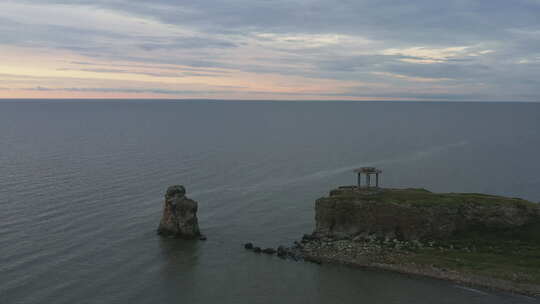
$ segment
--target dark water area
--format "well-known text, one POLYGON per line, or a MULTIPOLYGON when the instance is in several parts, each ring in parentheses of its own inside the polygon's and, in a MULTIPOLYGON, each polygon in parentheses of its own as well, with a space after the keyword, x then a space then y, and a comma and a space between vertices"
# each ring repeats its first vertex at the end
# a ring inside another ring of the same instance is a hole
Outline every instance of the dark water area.
POLYGON ((288 261, 245 251, 241 245, 249 240, 267 248, 288 245, 314 229, 314 201, 334 187, 355 183, 354 168, 370 164, 382 168, 381 184, 386 187, 420 187, 439 192, 481 192, 540 201, 540 104, 528 103, 283 102, 136 101, 1 101, 0 109, 0 303, 419 303, 534 303, 535 299, 503 293, 461 287, 453 283, 384 272, 288 261), (185 184, 189 196, 199 202, 199 220, 202 231, 209 237, 207 242, 190 242, 160 238, 155 233, 161 214, 164 191, 171 184, 185 184))

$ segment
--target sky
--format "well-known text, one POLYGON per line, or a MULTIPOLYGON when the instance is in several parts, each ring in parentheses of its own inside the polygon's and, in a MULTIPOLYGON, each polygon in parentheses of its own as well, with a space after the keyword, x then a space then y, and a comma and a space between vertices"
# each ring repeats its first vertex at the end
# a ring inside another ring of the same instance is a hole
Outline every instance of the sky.
POLYGON ((540 101, 540 0, 392 0, 326 0, 191 0, 0 0, 0 98, 190 98, 260 100, 380 100, 469 101, 540 101))

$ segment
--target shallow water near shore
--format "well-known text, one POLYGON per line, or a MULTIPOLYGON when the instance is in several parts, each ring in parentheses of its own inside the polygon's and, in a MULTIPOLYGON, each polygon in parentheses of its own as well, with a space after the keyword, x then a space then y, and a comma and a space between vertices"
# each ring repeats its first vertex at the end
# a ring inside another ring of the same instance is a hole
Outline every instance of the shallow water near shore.
POLYGON ((459 286, 452 283, 385 272, 296 262, 245 251, 241 244, 250 241, 262 247, 289 245, 314 228, 314 200, 337 186, 355 183, 353 168, 371 164, 383 169, 381 184, 387 187, 422 187, 439 192, 481 192, 540 201, 540 136, 540 104, 525 103, 300 102, 122 101, 1 101, 0 106, 0 290, 0 303, 357 303, 536 303, 533 298, 459 286), (158 237, 155 232, 160 218, 165 190, 171 184, 185 184, 188 196, 199 202, 200 229, 208 236, 207 242, 192 242, 158 237))

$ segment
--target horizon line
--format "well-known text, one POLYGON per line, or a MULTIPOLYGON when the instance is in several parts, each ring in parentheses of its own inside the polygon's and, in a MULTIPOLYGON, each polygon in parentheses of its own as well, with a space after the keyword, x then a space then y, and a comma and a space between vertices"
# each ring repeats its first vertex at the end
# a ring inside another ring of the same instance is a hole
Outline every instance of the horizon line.
POLYGON ((430 102, 453 103, 540 103, 540 101, 533 101, 517 100, 513 101, 503 100, 435 100, 417 99, 397 100, 393 99, 365 100, 330 99, 231 99, 225 98, 221 99, 209 98, 113 98, 87 98, 83 97, 73 98, 4 98, 0 98, 0 102, 13 101, 168 101, 172 102, 193 101, 198 101, 241 102, 430 102))

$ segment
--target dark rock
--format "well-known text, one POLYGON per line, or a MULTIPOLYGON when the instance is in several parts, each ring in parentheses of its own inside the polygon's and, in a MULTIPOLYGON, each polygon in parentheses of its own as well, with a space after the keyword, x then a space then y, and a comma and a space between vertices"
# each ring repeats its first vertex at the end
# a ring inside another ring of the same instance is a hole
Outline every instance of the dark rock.
POLYGON ((287 249, 283 246, 279 246, 277 249, 277 255, 280 257, 286 257, 288 253, 287 249))
POLYGON ((207 239, 207 237, 203 235, 202 234, 199 238, 199 240, 204 241, 208 240, 207 239))
POLYGON ((301 241, 303 243, 314 241, 319 239, 316 235, 312 234, 304 234, 301 241))
POLYGON ((277 252, 276 251, 276 250, 272 248, 267 248, 261 251, 266 254, 270 254, 272 255, 277 252))
POLYGON ((198 204, 197 202, 185 196, 186 192, 185 188, 179 184, 168 188, 166 193, 163 214, 158 229, 158 234, 168 236, 173 236, 188 239, 197 239, 201 237, 201 234, 199 229, 197 216, 198 204))
POLYGON ((244 243, 244 248, 248 250, 252 250, 254 248, 252 243, 246 243, 245 245, 244 243))
POLYGON ((171 197, 175 196, 184 197, 186 193, 186 190, 184 186, 180 185, 173 185, 168 188, 166 193, 166 197, 171 197))
POLYGON ((261 253, 261 251, 262 251, 260 247, 253 247, 253 251, 256 253, 261 253))

